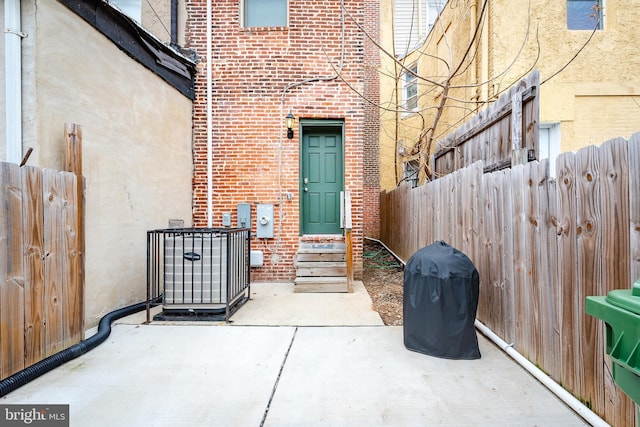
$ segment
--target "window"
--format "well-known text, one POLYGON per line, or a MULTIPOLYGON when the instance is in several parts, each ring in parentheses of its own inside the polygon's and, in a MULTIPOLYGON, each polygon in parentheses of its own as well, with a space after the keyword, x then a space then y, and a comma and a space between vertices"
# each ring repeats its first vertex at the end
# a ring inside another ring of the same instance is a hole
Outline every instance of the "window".
POLYGON ((602 30, 603 26, 603 0, 567 0, 567 28, 570 30, 602 30))
POLYGON ((428 24, 428 28, 427 32, 430 32, 434 25, 436 20, 439 16, 446 4, 446 0, 430 0, 429 3, 428 24))
POLYGON ((141 17, 141 0, 112 0, 111 2, 117 6, 121 11, 133 19, 140 23, 142 22, 141 17))
POLYGON ((411 188, 415 188, 418 186, 419 164, 419 160, 410 160, 403 163, 403 181, 409 182, 411 184, 411 188))
POLYGON ((418 69, 417 63, 407 68, 410 71, 406 71, 403 76, 403 106, 406 111, 404 112, 409 112, 417 110, 418 105, 418 83, 417 79, 418 69))
POLYGON ((549 159, 549 173, 550 177, 555 178, 556 176, 556 160, 560 153, 561 132, 560 127, 560 123, 540 123, 539 130, 539 159, 549 159))
POLYGON ((396 55, 400 57, 404 57, 422 43, 433 26, 435 21, 446 4, 446 0, 394 0, 394 42, 396 55))
POLYGON ((244 27, 282 27, 287 26, 287 7, 288 0, 241 0, 241 9, 242 23, 244 27))

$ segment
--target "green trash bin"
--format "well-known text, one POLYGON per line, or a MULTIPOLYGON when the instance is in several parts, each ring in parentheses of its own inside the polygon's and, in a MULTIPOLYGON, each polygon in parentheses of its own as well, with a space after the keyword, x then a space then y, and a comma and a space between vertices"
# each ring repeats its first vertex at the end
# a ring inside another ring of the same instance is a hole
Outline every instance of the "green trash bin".
POLYGON ((604 321, 606 326, 606 353, 611 357, 613 378, 615 382, 636 404, 640 406, 640 279, 634 283, 633 289, 616 290, 609 292, 607 296, 587 296, 585 309, 586 313, 604 321))

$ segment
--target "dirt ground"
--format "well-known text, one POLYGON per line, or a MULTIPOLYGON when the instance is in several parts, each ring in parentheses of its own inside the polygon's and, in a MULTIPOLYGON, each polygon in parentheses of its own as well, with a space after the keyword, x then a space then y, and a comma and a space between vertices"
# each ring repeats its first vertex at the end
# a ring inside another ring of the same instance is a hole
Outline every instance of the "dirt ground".
POLYGON ((383 246, 375 242, 365 240, 364 245, 364 261, 363 282, 373 302, 374 309, 379 313, 385 325, 401 326, 403 321, 403 279, 404 271, 401 263, 396 260, 383 246))

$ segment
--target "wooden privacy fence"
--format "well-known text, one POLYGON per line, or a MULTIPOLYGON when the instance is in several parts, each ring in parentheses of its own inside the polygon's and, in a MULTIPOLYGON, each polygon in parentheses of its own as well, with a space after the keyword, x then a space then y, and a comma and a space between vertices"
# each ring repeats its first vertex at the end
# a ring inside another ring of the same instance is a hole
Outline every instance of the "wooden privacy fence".
POLYGON ((572 153, 562 154, 557 160, 558 179, 554 180, 548 177, 548 161, 535 162, 484 175, 482 161, 414 189, 405 186, 381 195, 381 240, 405 261, 418 249, 436 241, 443 240, 466 253, 479 270, 481 282, 478 312, 479 319, 520 352, 612 425, 621 426, 635 425, 634 403, 616 387, 611 375, 610 362, 604 352, 605 344, 604 323, 584 313, 585 296, 605 295, 613 289, 628 288, 640 277, 640 132, 628 140, 616 139, 572 153))
POLYGON ((81 228, 81 195, 78 191, 75 173, 39 169, 34 167, 20 167, 16 164, 0 163, 0 378, 5 378, 39 361, 80 341, 83 333, 82 257, 81 228))
POLYGON ((437 143, 439 148, 431 157, 431 168, 436 178, 483 160, 485 172, 507 168, 512 164, 526 163, 529 158, 534 159, 539 158, 539 125, 539 71, 536 70, 511 88, 494 103, 480 112, 450 135, 437 143))

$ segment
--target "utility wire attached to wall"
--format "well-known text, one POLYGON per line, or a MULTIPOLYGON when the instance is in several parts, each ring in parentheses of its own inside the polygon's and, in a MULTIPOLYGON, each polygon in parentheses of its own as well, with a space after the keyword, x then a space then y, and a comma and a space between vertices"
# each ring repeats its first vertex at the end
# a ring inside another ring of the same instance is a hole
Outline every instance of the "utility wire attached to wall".
MULTIPOLYGON (((282 91, 280 106, 280 113, 279 117, 284 117, 286 96, 291 89, 308 84, 316 82, 327 82, 335 80, 339 77, 344 67, 345 55, 345 9, 344 0, 341 0, 341 51, 339 63, 336 69, 332 66, 334 69, 334 75, 325 76, 311 77, 297 82, 289 83, 282 91)), ((281 244, 281 236, 282 224, 284 220, 282 177, 282 158, 284 142, 283 132, 280 132, 278 155, 278 167, 277 174, 278 186, 279 220, 275 248, 271 251, 272 255, 278 255, 281 244)))

